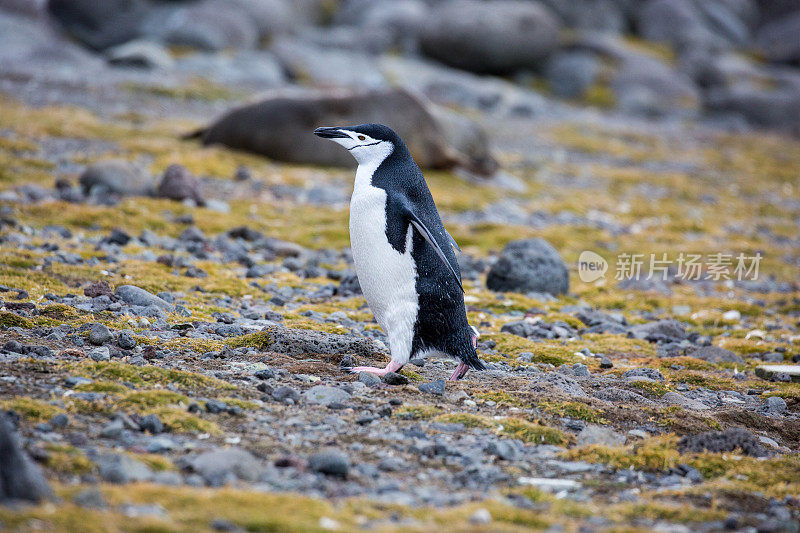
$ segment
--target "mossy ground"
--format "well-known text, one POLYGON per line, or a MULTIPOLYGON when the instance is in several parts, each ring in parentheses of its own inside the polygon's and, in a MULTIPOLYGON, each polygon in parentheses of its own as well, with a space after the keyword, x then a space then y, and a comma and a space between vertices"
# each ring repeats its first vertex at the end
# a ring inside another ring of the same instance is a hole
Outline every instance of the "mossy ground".
MULTIPOLYGON (((755 355, 781 348, 787 362, 800 352, 796 199, 800 188, 800 149, 794 141, 766 134, 727 135, 690 132, 686 137, 639 129, 563 122, 533 130, 535 163, 524 153, 499 153, 528 189, 512 193, 445 172, 425 172, 428 183, 451 233, 467 253, 483 258, 516 238, 543 237, 556 247, 570 266, 571 293, 550 302, 484 290, 484 279, 464 283, 470 319, 495 347, 484 359, 549 372, 561 364, 585 363, 595 375, 612 376, 642 365, 661 369, 666 381, 629 383, 625 387, 655 401, 669 391, 703 388, 713 391, 757 391, 786 398, 793 414, 800 406, 798 384, 767 383, 754 377, 755 355), (583 250, 593 250, 613 264, 619 254, 761 253, 760 275, 795 284, 786 292, 753 293, 735 285, 700 291, 690 284, 671 285, 668 293, 617 288, 611 268, 606 283, 583 283, 573 267, 583 250), (579 330, 583 325, 566 308, 580 303, 623 314, 630 323, 673 317, 745 359, 743 364, 709 363, 690 357, 658 358, 654 344, 615 334, 585 334, 576 339, 538 342, 499 332, 502 325, 535 308, 547 322, 563 320, 579 330), (572 213, 584 222, 537 226, 490 221, 449 223, 507 200, 525 213, 572 213), (599 361, 580 355, 583 349, 613 358, 614 369, 599 369, 599 361), (724 312, 740 311, 742 320, 724 319, 724 312), (516 359, 524 351, 533 354, 530 363, 516 359), (748 372, 744 380, 733 379, 734 370, 748 372), (567 156, 548 157, 551 150, 567 156)), ((620 531, 639 518, 689 524, 723 518, 732 493, 780 498, 800 493, 798 456, 791 454, 760 460, 729 454, 680 454, 675 445, 678 435, 733 425, 763 432, 796 450, 800 433, 794 425, 743 411, 700 414, 677 407, 599 406, 596 402, 540 396, 521 377, 484 383, 448 384, 448 391, 464 391, 475 403, 474 409, 422 395, 412 384, 395 393, 406 402, 389 419, 406 427, 435 423, 464 425, 468 430, 565 448, 564 459, 601 463, 610 468, 662 472, 683 462, 697 468, 705 477, 703 484, 674 491, 642 493, 637 503, 611 502, 609 478, 599 479, 594 501, 575 502, 532 488, 510 488, 536 505, 533 509, 518 508, 494 497, 452 509, 411 508, 356 500, 329 500, 229 488, 217 489, 175 488, 150 485, 98 486, 112 509, 98 512, 71 504, 72 495, 90 485, 79 476, 94 473, 94 464, 82 450, 66 443, 48 443, 41 462, 62 500, 23 509, 0 508, 0 521, 11 529, 163 531, 204 531, 216 519, 226 519, 249 531, 312 531, 322 529, 320 518, 331 518, 345 531, 371 524, 380 529, 517 531, 558 525, 575 530, 589 516, 603 516, 620 531), (667 433, 619 448, 574 448, 575 436, 562 425, 561 418, 609 425, 619 432, 647 423, 667 433), (164 506, 169 518, 129 518, 116 509, 121 503, 152 503, 164 506), (478 507, 489 509, 494 521, 484 528, 467 520, 478 507), (400 520, 416 520, 406 528, 400 520)), ((107 314, 93 314, 43 300, 45 294, 79 293, 88 282, 104 279, 114 286, 129 282, 156 293, 164 290, 181 293, 192 318, 169 316, 169 323, 212 319, 218 296, 256 300, 264 297, 238 265, 199 260, 197 265, 208 273, 200 292, 192 290, 199 282, 159 263, 132 258, 113 263, 83 238, 59 243, 68 251, 96 261, 91 265, 52 263, 34 247, 57 240, 36 232, 57 224, 84 238, 97 239, 118 226, 134 236, 145 230, 176 238, 187 228, 180 218, 191 214, 197 227, 210 237, 241 225, 314 249, 348 247, 347 210, 337 206, 310 206, 271 196, 270 185, 350 184, 353 172, 275 164, 251 155, 179 139, 200 124, 180 118, 133 114, 108 118, 71 106, 31 107, 4 95, 0 100, 0 190, 33 183, 50 189, 57 178, 77 181, 76 167, 112 156, 143 162, 155 176, 173 162, 210 181, 230 185, 237 168, 246 166, 262 189, 230 188, 228 214, 154 198, 127 198, 114 207, 63 202, 3 203, 12 209, 18 227, 33 229, 29 247, 4 245, 0 252, 0 285, 27 290, 37 313, 0 312, 0 327, 25 329, 102 322, 113 329, 132 328, 139 342, 150 342, 141 329, 107 314), (46 153, 45 142, 75 138, 99 147, 89 155, 75 153, 66 165, 46 153)), ((9 375, 43 384, 35 393, 10 386, 0 389, 1 406, 21 414, 23 433, 63 412, 77 419, 105 420, 116 412, 157 415, 171 432, 187 435, 209 434, 211 443, 239 435, 253 418, 274 412, 257 402, 258 394, 222 363, 201 360, 198 354, 230 348, 253 348, 260 354, 270 346, 268 331, 222 341, 181 337, 157 344, 182 353, 187 368, 168 368, 169 362, 137 367, 118 362, 93 363, 59 352, 55 361, 21 360, 3 367, 9 375), (95 380, 74 390, 105 395, 100 401, 66 399, 50 394, 52 377, 81 376, 95 380), (243 417, 202 412, 204 397, 221 400, 246 411, 243 417), (201 412, 186 409, 195 400, 201 412), (230 380, 213 376, 228 371, 230 380)), ((361 297, 301 303, 283 311, 286 326, 342 333, 343 326, 307 319, 301 312, 344 312, 351 320, 367 321, 372 318, 361 297)), ((200 81, 182 88, 126 86, 126 92, 166 99, 210 101, 237 97, 233 92, 200 81)), ((280 272, 263 281, 291 287, 313 287, 327 282, 280 272)), ((583 97, 597 107, 613 106, 613 95, 600 83, 583 97)), ((135 455, 157 471, 175 468, 165 456, 135 455)), ((339 372, 326 361, 301 362, 322 376, 339 372)), ((263 435, 252 448, 272 450, 285 444, 263 435)), ((507 127, 495 133, 499 143, 524 132, 507 127)), ((426 369, 405 371, 414 381, 431 378, 426 369)), ((660 56, 665 50, 642 43, 628 43, 660 56)), ((130 256, 147 251, 136 244, 122 248, 130 256)))

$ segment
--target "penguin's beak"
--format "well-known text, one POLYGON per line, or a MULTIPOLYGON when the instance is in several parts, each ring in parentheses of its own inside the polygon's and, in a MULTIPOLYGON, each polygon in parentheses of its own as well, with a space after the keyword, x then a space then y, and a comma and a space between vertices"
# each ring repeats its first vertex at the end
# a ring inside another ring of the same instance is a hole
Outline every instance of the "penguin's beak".
POLYGON ((341 131, 340 128, 332 127, 320 127, 315 130, 314 134, 320 137, 332 139, 333 138, 350 138, 349 136, 341 131))

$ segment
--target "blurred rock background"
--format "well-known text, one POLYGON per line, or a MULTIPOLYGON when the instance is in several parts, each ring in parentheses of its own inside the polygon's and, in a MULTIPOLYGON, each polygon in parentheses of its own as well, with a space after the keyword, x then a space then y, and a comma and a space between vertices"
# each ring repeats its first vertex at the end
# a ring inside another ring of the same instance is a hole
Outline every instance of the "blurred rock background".
POLYGON ((97 84, 121 78, 171 87, 190 77, 233 87, 251 96, 255 91, 299 85, 326 88, 378 89, 397 86, 421 92, 437 103, 504 116, 545 114, 555 101, 619 110, 633 115, 709 121, 731 129, 764 128, 800 134, 800 2, 789 0, 584 0, 565 2, 554 0, 397 0, 185 0, 3 0, 0 4, 0 65, 5 79, 36 64, 46 71, 48 78, 97 84))

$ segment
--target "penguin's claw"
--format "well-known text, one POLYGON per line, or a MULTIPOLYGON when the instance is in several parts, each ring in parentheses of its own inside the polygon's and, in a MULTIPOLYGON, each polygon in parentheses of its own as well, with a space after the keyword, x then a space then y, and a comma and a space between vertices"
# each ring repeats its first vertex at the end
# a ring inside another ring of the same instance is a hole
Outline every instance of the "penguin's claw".
POLYGON ((469 368, 466 364, 462 362, 458 365, 456 369, 449 379, 451 381, 456 381, 461 379, 465 375, 469 368))
POLYGON ((362 366, 358 367, 354 367, 350 369, 351 374, 352 373, 369 372, 377 375, 382 377, 383 376, 390 372, 395 372, 401 369, 403 365, 395 362, 394 361, 390 361, 385 368, 369 367, 362 366))
POLYGON ((358 367, 354 367, 350 369, 350 372, 353 373, 367 372, 375 374, 379 376, 383 376, 390 371, 386 368, 380 369, 382 368, 373 367, 362 366, 358 367))

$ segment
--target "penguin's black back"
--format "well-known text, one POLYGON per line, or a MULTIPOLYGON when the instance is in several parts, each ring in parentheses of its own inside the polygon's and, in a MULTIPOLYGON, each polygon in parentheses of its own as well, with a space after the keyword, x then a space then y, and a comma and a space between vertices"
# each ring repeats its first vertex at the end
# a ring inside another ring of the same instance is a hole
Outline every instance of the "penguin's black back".
MULTIPOLYGON (((478 357, 472 339, 474 334, 467 320, 462 287, 434 249, 418 231, 414 231, 412 255, 417 269, 416 288, 419 306, 412 343, 411 357, 428 350, 437 350, 465 362, 472 368, 480 370, 486 368, 478 357)), ((359 126, 353 129, 379 139, 392 141, 395 147, 393 151, 372 174, 372 185, 386 190, 386 235, 391 246, 400 253, 405 253, 405 243, 410 222, 405 215, 410 209, 428 229, 460 279, 460 272, 454 251, 421 171, 411 156, 403 141, 389 127, 371 124, 359 126)))

